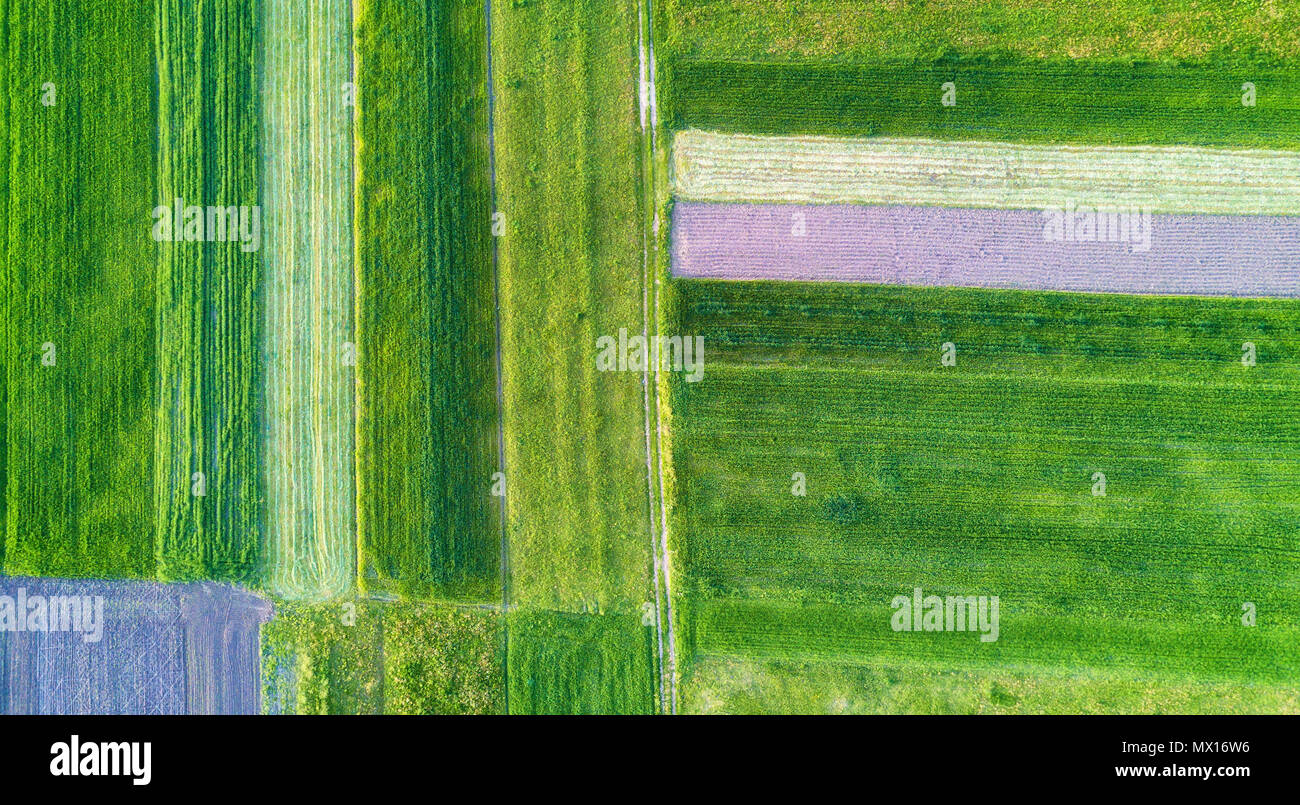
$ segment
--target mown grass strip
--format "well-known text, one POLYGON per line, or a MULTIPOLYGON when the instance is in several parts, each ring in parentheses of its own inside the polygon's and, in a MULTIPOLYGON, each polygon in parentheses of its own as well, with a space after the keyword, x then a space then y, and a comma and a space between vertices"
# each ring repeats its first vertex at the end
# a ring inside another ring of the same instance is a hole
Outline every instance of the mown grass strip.
POLYGON ((496 467, 495 342, 487 159, 484 14, 481 2, 403 4, 386 0, 357 6, 358 111, 356 249, 358 354, 357 453, 359 580, 366 591, 480 600, 498 599, 500 539, 490 489, 496 467))
POLYGON ((890 204, 1037 210, 1080 205, 1161 213, 1284 215, 1300 213, 1300 153, 1270 150, 1235 150, 1180 147, 1053 146, 990 142, 874 138, 769 137, 692 131, 678 132, 673 147, 674 192, 684 199, 700 201, 890 204))
POLYGON ((258 405, 261 260, 259 256, 261 216, 251 218, 259 201, 259 96, 255 66, 258 49, 257 7, 251 0, 228 0, 200 8, 177 0, 160 0, 157 9, 158 98, 158 187, 155 203, 171 211, 176 203, 204 208, 215 207, 241 213, 239 234, 248 240, 229 242, 230 230, 203 233, 223 240, 157 242, 157 341, 159 376, 154 479, 159 577, 165 580, 208 579, 259 580, 261 504, 258 451, 258 405))
POLYGON ((355 585, 354 361, 352 247, 352 110, 345 105, 351 73, 351 17, 345 0, 275 0, 265 5, 262 127, 265 288, 265 385, 266 583, 275 594, 294 599, 325 599, 346 595, 355 585))
POLYGON ((155 196, 153 10, 149 4, 17 0, 9 5, 4 26, 7 162, 3 332, 5 487, 4 571, 9 574, 110 578, 151 576, 155 570, 153 476, 155 373, 154 245, 150 238, 150 211, 155 196))

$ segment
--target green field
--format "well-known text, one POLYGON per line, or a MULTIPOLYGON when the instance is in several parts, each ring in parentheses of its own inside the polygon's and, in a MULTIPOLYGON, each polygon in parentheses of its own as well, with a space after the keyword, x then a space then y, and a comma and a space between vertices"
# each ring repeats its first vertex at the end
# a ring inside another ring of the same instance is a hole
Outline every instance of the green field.
POLYGON ((869 64, 723 62, 668 59, 663 70, 662 110, 668 127, 770 134, 921 137, 955 140, 1010 140, 1033 143, 1065 142, 1128 145, 1167 144, 1272 148, 1300 148, 1300 77, 1293 68, 1264 67, 1231 69, 1219 65, 1110 64, 1087 62, 1038 62, 1008 57, 986 60, 958 59, 936 62, 885 61, 869 64), (1242 86, 1247 80, 1255 84, 1255 107, 1242 106, 1242 86), (941 104, 944 82, 955 84, 955 106, 941 104))
MULTIPOLYGON (((679 491, 674 531, 685 596, 681 626, 689 657, 921 666, 939 670, 1118 675, 1123 685, 1146 680, 1151 701, 1176 702, 1188 685, 1231 681, 1272 687, 1244 708, 1276 705, 1275 688, 1294 679, 1299 631, 1287 616, 1300 604, 1300 472, 1299 365, 1300 309, 1294 302, 1107 296, 836 285, 682 282, 682 331, 703 335, 711 356, 704 381, 675 388, 675 468, 679 491), (987 644, 970 634, 893 632, 890 599, 920 586, 930 595, 1000 595, 1001 637, 987 644), (1247 369, 1240 360, 1244 341, 1256 343, 1259 364, 1247 369), (957 366, 940 366, 940 344, 956 344, 957 366), (1241 624, 1243 602, 1257 605, 1258 626, 1241 624), (795 472, 806 474, 806 497, 791 494, 795 472), (1106 474, 1106 496, 1093 496, 1097 471, 1106 474)), ((1038 707, 1068 710, 1061 697, 1038 707)))
POLYGON ((1211 63, 1227 66, 1264 62, 1278 64, 1290 62, 1300 50, 1300 8, 1286 3, 1207 3, 1196 0, 1102 0, 1086 3, 1062 3, 1051 0, 906 0, 895 2, 850 0, 661 0, 655 4, 660 49, 683 57, 740 61, 874 61, 897 58, 926 61, 955 53, 991 56, 1011 53, 1034 59, 1070 58, 1124 62, 1211 63))
POLYGON ((713 656, 702 658, 692 666, 683 688, 687 713, 797 714, 809 713, 1023 714, 1064 713, 1093 714, 1124 713, 1140 714, 1300 712, 1300 696, 1292 683, 1188 682, 1158 687, 1159 695, 1151 696, 1153 684, 1148 680, 1103 673, 1046 673, 1009 670, 954 671, 921 665, 873 662, 868 664, 757 660, 713 656))
POLYGON ((596 372, 597 337, 642 330, 642 249, 639 206, 636 10, 631 3, 610 4, 589 0, 576 4, 493 4, 493 31, 498 200, 506 231, 499 244, 510 577, 507 584, 513 602, 559 610, 608 611, 637 608, 650 595, 652 558, 648 518, 643 397, 640 372, 596 372))
POLYGON ((5 57, 3 117, 7 156, 3 195, 5 232, 0 353, 4 374, 1 478, 4 483, 4 572, 11 574, 109 578, 152 576, 155 568, 153 471, 156 361, 154 276, 157 245, 149 238, 155 195, 154 11, 150 5, 79 2, 12 2, 0 31, 5 57), (53 85, 53 105, 43 105, 47 83, 53 85))
POLYGON ((262 629, 264 712, 276 714, 490 714, 504 711, 504 680, 499 616, 489 611, 418 603, 338 602, 327 605, 279 604, 276 618, 262 629))
POLYGON ((656 712, 657 662, 654 645, 654 629, 642 624, 641 615, 583 615, 529 612, 511 615, 508 657, 509 710, 513 714, 650 714, 656 712))
MULTIPOLYGON (((158 388, 154 490, 157 508, 158 575, 162 580, 219 579, 254 581, 259 579, 261 497, 258 460, 259 342, 261 315, 258 292, 261 264, 258 251, 246 251, 241 242, 159 242, 157 248, 157 322, 158 388)), ((251 208, 259 203, 259 110, 255 63, 250 57, 257 49, 256 5, 246 0, 227 0, 199 10, 174 0, 160 2, 156 27, 158 63, 157 167, 158 181, 155 204, 171 208, 178 197, 186 205, 251 208)))
POLYGON ((363 590, 499 601, 500 537, 497 504, 488 492, 496 464, 495 336, 487 153, 484 14, 481 2, 417 3, 367 2, 357 7, 357 66, 361 91, 358 108, 356 251, 358 347, 357 421, 359 574, 363 590))

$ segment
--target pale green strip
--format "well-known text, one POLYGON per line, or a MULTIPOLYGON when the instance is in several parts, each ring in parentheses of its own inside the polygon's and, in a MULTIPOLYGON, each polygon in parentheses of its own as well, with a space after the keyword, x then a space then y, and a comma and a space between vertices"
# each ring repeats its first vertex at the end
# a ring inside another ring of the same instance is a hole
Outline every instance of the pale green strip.
POLYGON ((350 80, 351 17, 347 0, 270 0, 265 7, 263 194, 266 272, 265 387, 266 559, 266 586, 285 598, 321 600, 348 594, 355 576, 355 498, 353 464, 354 369, 344 363, 344 343, 352 340, 351 108, 344 106, 344 83, 350 80))
POLYGON ((1055 146, 881 138, 773 137, 690 131, 678 132, 673 147, 672 169, 675 195, 688 200, 805 203, 847 203, 1023 209, 1041 209, 1083 205, 1102 207, 1138 208, 1155 213, 1273 215, 1300 214, 1300 152, 1187 147, 1055 146))

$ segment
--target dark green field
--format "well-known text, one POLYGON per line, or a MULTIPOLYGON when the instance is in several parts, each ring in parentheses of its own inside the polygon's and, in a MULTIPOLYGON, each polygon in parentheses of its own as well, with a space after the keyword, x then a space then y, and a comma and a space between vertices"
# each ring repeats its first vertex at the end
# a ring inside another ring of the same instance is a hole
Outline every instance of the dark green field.
MULTIPOLYGON (((1147 697, 1173 702, 1189 685, 1228 681, 1277 687, 1293 680, 1300 657, 1292 614, 1300 604, 1300 348, 1300 308, 1294 302, 1131 297, 834 285, 682 282, 683 332, 699 333, 712 348, 703 382, 676 386, 677 555, 683 574, 683 639, 691 658, 848 663, 1085 676, 1102 672, 1149 683, 1147 697), (928 594, 1001 596, 1001 636, 988 644, 972 634, 893 632, 890 599, 920 586, 928 594), (1259 364, 1248 369, 1240 361, 1244 341, 1256 343, 1259 364), (940 366, 940 344, 956 344, 957 366, 940 366), (1257 606, 1258 626, 1242 625, 1243 603, 1257 606), (796 471, 806 474, 806 497, 791 494, 796 471), (1105 496, 1093 495, 1097 471, 1106 474, 1105 496)), ((1064 689, 1038 709, 1077 708, 1064 689)))
POLYGON ((871 62, 883 59, 931 60, 954 54, 985 56, 1014 55, 1037 60, 1066 58, 1122 62, 1201 63, 1228 66, 1290 63, 1300 51, 1300 9, 1293 4, 1262 2, 1204 2, 1200 0, 1093 0, 1087 3, 1063 3, 1056 0, 733 0, 661 0, 655 3, 659 50, 689 58, 741 61, 824 62, 871 62))
MULTIPOLYGON (((154 489, 157 508, 157 576, 164 581, 212 578, 255 582, 260 580, 260 531, 262 512, 258 431, 260 399, 258 347, 261 323, 259 288, 262 264, 258 251, 245 251, 239 242, 151 242, 157 253, 157 314, 158 394, 154 489)), ((202 14, 173 0, 165 0, 158 5, 158 186, 152 204, 170 207, 178 197, 187 205, 251 208, 259 203, 259 93, 253 53, 257 51, 256 5, 248 0, 228 0, 206 7, 202 14)))
POLYGON ((497 466, 495 365, 483 12, 479 2, 421 3, 377 2, 360 7, 356 44, 360 85, 357 158, 357 317, 359 338, 357 438, 359 574, 364 590, 476 600, 499 600, 500 542, 498 503, 489 493, 497 466))
POLYGON ((1300 75, 1290 68, 1111 64, 997 59, 937 62, 884 62, 868 65, 754 63, 668 60, 663 81, 665 121, 670 127, 764 134, 919 137, 1051 143, 1062 142, 1135 145, 1154 144, 1286 148, 1300 147, 1300 75), (1255 107, 1242 106, 1242 84, 1248 80, 1256 85, 1255 107), (944 82, 955 84, 955 106, 941 104, 944 82))

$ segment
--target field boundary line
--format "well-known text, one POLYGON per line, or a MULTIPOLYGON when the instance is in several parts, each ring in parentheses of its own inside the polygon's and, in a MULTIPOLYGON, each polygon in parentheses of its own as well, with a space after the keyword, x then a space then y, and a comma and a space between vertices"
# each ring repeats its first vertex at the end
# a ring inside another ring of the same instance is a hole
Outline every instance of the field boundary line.
MULTIPOLYGON (((503 331, 502 327, 498 236, 491 234, 491 268, 493 277, 495 342, 498 471, 505 478, 499 500, 501 614, 504 713, 509 713, 509 647, 508 614, 510 610, 508 521, 507 500, 511 481, 506 469, 504 426, 503 362, 502 355, 503 331)), ((490 210, 494 220, 498 211, 497 180, 495 165, 495 102, 492 54, 492 0, 484 0, 485 46, 485 86, 487 106, 488 169, 489 175, 490 210)))
MULTIPOLYGON (((639 0, 638 12, 640 66, 639 83, 640 118, 642 133, 642 199, 649 203, 642 216, 643 264, 643 336, 648 336, 650 316, 648 307, 649 285, 652 278, 654 286, 654 336, 660 337, 661 306, 660 301, 661 280, 658 275, 658 243, 659 229, 657 179, 658 117, 652 0, 639 0)), ((651 510, 650 515, 654 556, 657 631, 659 635, 661 687, 665 674, 668 680, 670 714, 677 714, 677 669, 670 564, 667 542, 668 529, 663 468, 663 428, 660 391, 662 381, 660 365, 656 362, 654 368, 654 402, 655 436, 652 450, 650 436, 650 399, 649 366, 643 370, 647 449, 647 479, 651 510), (665 669, 663 654, 663 625, 667 623, 668 663, 665 669), (658 481, 658 507, 655 506, 655 476, 658 481), (660 604, 661 576, 663 605, 660 604)))

